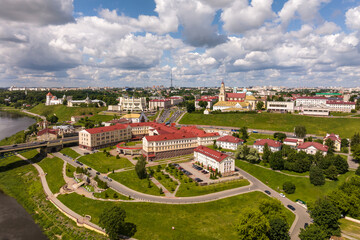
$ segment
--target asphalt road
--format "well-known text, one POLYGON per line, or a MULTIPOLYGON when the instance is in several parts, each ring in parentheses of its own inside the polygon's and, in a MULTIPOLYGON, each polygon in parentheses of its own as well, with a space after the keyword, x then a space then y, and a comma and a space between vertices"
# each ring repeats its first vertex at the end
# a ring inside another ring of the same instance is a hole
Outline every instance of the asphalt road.
MULTIPOLYGON (((310 223, 311 219, 305 208, 297 204, 285 197, 281 197, 278 192, 270 188, 256 178, 239 168, 235 168, 238 172, 250 181, 250 185, 242 187, 200 196, 188 197, 166 197, 150 195, 138 192, 131 189, 115 181, 111 181, 111 182, 104 178, 107 175, 101 174, 98 176, 109 184, 107 185, 125 196, 129 196, 135 199, 142 201, 166 204, 191 204, 208 202, 226 198, 250 192, 257 191, 263 192, 267 190, 271 192, 271 196, 281 201, 284 206, 291 205, 295 207, 295 211, 293 211, 296 217, 290 229, 291 239, 295 240, 299 239, 298 235, 300 232, 300 228, 304 228, 304 223, 310 223)), ((60 153, 54 153, 55 156, 60 158, 72 165, 76 167, 82 167, 73 160, 64 156, 60 153)), ((92 176, 95 176, 96 172, 93 168, 90 172, 92 176)))
POLYGON ((49 144, 60 143, 62 140, 65 144, 67 140, 68 141, 71 141, 78 140, 78 136, 74 136, 72 137, 67 137, 63 139, 58 139, 49 141, 35 142, 26 143, 11 145, 4 146, 0 146, 0 152, 17 151, 21 150, 25 148, 34 148, 43 147, 47 146, 48 142, 49 144))

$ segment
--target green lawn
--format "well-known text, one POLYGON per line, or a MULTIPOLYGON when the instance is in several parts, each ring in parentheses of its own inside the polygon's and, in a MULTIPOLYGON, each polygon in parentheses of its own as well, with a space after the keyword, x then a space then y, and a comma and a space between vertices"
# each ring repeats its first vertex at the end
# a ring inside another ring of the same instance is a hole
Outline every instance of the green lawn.
POLYGON ((349 236, 354 238, 355 239, 360 239, 360 224, 347 220, 343 218, 339 220, 342 233, 343 233, 349 236))
POLYGON ((92 240, 103 240, 108 239, 103 236, 85 228, 77 227, 75 222, 71 220, 60 212, 52 203, 47 200, 45 195, 36 169, 25 161, 15 156, 0 160, 0 189, 10 196, 16 199, 17 202, 22 205, 40 227, 49 239, 68 239, 81 240, 85 239, 92 240))
POLYGON ((69 107, 62 105, 58 105, 46 106, 43 104, 38 104, 38 105, 31 109, 30 112, 38 114, 43 116, 47 116, 55 114, 59 119, 59 122, 64 121, 70 121, 71 117, 72 116, 89 115, 91 112, 94 116, 95 115, 100 112, 107 109, 106 107, 92 108, 73 107, 69 107))
POLYGON ((247 140, 246 144, 251 145, 253 145, 256 140, 259 139, 274 139, 273 136, 273 135, 264 134, 256 133, 250 133, 249 138, 247 140))
POLYGON ((128 159, 124 158, 116 159, 116 157, 112 156, 112 155, 108 157, 102 152, 97 152, 99 153, 90 154, 81 157, 77 160, 92 168, 102 173, 106 173, 113 170, 134 166, 128 159))
POLYGON ((132 142, 129 142, 125 143, 125 146, 134 146, 138 144, 142 144, 142 141, 136 141, 132 142))
POLYGON ((23 152, 22 152, 19 154, 28 159, 31 159, 40 153, 36 150, 38 149, 34 149, 29 151, 23 152))
POLYGON ((74 176, 73 172, 74 173, 76 169, 74 166, 73 166, 67 163, 66 170, 66 175, 71 178, 75 177, 74 176))
POLYGON ((356 113, 341 112, 330 112, 330 115, 333 116, 350 116, 355 114, 356 113))
MULTIPOLYGON (((177 205, 148 203, 126 202, 106 202, 84 198, 76 194, 62 195, 58 197, 62 202, 73 210, 82 215, 86 214, 91 215, 93 223, 98 223, 100 215, 104 209, 115 204, 119 205, 126 211, 127 215, 126 221, 134 223, 137 227, 137 231, 133 238, 145 240, 148 239, 184 239, 200 239, 204 240, 225 239, 237 239, 237 234, 235 225, 237 220, 245 208, 256 208, 263 199, 269 199, 265 194, 259 192, 258 191, 233 197, 211 202, 200 204, 193 204, 177 205), (174 226, 175 230, 170 229, 174 226)), ((284 209, 289 225, 293 222, 295 217, 293 213, 284 209)))
POLYGON ((300 199, 306 202, 314 201, 318 198, 327 194, 334 190, 345 181, 345 180, 354 175, 353 170, 343 175, 339 176, 338 181, 326 181, 325 185, 321 186, 315 186, 311 184, 309 178, 298 177, 288 176, 274 171, 270 169, 265 169, 255 165, 240 160, 236 160, 236 166, 240 168, 249 173, 273 189, 277 191, 281 191, 283 183, 287 181, 293 182, 296 186, 296 190, 294 194, 288 194, 287 197, 292 200, 300 199))
POLYGON ((95 115, 91 117, 88 119, 98 122, 98 121, 105 122, 115 119, 114 118, 114 117, 110 115, 95 115))
POLYGON ((304 125, 306 128, 308 133, 320 135, 324 135, 327 133, 333 132, 340 135, 340 137, 350 137, 357 131, 359 131, 360 119, 350 118, 330 118, 314 117, 290 114, 265 113, 257 114, 244 114, 240 113, 204 115, 199 113, 188 113, 181 119, 180 124, 188 124, 207 125, 239 127, 246 126, 250 128, 280 131, 293 132, 295 126, 300 125, 304 125))
POLYGON ((104 191, 100 193, 94 193, 94 197, 98 198, 107 199, 117 199, 126 200, 130 200, 129 198, 119 193, 118 193, 112 189, 110 188, 109 188, 104 191), (106 193, 108 196, 109 197, 105 197, 106 193), (114 194, 118 195, 116 196, 118 197, 113 197, 115 196, 114 194))
POLYGON ((12 145, 15 144, 24 143, 25 141, 24 142, 25 135, 24 131, 20 131, 15 134, 9 137, 7 137, 1 140, 0 142, 0 146, 12 145))
MULTIPOLYGON (((158 167, 154 167, 156 166, 148 168, 154 170, 153 178, 154 176, 157 181, 158 181, 170 192, 174 192, 176 188, 178 183, 172 179, 170 177, 167 173, 166 176, 162 171, 158 172, 157 171, 158 167)), ((162 165, 162 170, 164 166, 165 165, 162 165)))
POLYGON ((65 186, 65 181, 62 172, 64 161, 56 157, 53 158, 45 158, 41 160, 38 164, 44 171, 46 173, 47 173, 46 177, 49 187, 52 192, 52 193, 56 193, 60 191, 60 189, 64 184, 65 186))
POLYGON ((67 155, 68 156, 72 157, 74 159, 80 156, 81 155, 72 149, 70 148, 63 148, 60 152, 67 155))
POLYGON ((130 171, 126 171, 112 174, 109 175, 109 177, 130 188, 136 191, 148 194, 155 195, 160 195, 160 192, 158 187, 150 181, 150 185, 151 187, 149 188, 148 180, 146 179, 139 179, 134 169, 130 171))

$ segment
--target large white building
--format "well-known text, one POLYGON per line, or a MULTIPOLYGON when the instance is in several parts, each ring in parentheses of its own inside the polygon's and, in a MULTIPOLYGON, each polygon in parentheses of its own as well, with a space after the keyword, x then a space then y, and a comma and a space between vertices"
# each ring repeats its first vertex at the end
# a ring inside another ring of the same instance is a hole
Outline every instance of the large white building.
POLYGON ((238 138, 230 135, 227 135, 217 139, 216 141, 216 145, 224 149, 236 150, 238 147, 239 146, 243 144, 244 140, 238 138))
POLYGON ((230 156, 203 146, 198 146, 194 151, 194 159, 195 161, 200 163, 201 165, 202 163, 205 168, 210 168, 214 171, 218 170, 222 175, 227 176, 225 175, 230 175, 235 172, 235 160, 231 157, 230 156))
POLYGON ((297 146, 297 150, 300 151, 304 151, 308 154, 310 154, 315 155, 319 150, 325 157, 326 153, 327 155, 328 147, 320 143, 314 142, 304 142, 304 143, 297 146))
POLYGON ((64 98, 65 100, 65 96, 64 94, 63 98, 59 98, 59 99, 55 96, 53 95, 49 92, 46 96, 46 100, 45 104, 46 106, 53 105, 58 105, 63 104, 64 98))
POLYGON ((91 104, 95 104, 99 106, 99 107, 102 106, 106 106, 106 103, 104 101, 95 99, 96 100, 92 100, 88 97, 85 98, 87 99, 81 100, 68 100, 67 105, 68 107, 72 107, 79 106, 82 104, 86 104, 87 105, 91 104))
POLYGON ((295 102, 276 101, 268 101, 267 104, 267 110, 273 111, 276 112, 294 112, 295 102))
POLYGON ((171 100, 169 99, 154 99, 149 101, 149 110, 153 110, 162 109, 170 108, 172 104, 171 105, 171 100))
POLYGON ((120 97, 119 100, 119 104, 117 105, 109 105, 108 110, 111 111, 131 111, 129 112, 138 111, 146 111, 147 109, 146 97, 134 98, 124 97, 120 97))
POLYGON ((354 109, 355 111, 356 103, 354 102, 348 102, 342 101, 330 100, 326 102, 326 104, 329 110, 335 112, 350 112, 354 109))
POLYGON ((326 106, 326 102, 328 101, 328 98, 324 97, 315 97, 307 96, 304 96, 296 98, 296 106, 326 106))

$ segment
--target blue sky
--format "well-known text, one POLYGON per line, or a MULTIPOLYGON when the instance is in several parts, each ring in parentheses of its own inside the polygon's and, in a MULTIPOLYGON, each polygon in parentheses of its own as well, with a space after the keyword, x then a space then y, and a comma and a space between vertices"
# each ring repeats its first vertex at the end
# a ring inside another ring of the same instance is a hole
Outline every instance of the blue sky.
POLYGON ((41 0, 5 0, 0 11, 0 85, 7 86, 136 86, 169 85, 169 72, 173 72, 174 85, 179 86, 218 86, 223 79, 230 86, 247 86, 264 85, 301 87, 308 86, 339 86, 354 87, 360 85, 360 0, 354 0, 195 0, 62 0, 55 1, 41 0))

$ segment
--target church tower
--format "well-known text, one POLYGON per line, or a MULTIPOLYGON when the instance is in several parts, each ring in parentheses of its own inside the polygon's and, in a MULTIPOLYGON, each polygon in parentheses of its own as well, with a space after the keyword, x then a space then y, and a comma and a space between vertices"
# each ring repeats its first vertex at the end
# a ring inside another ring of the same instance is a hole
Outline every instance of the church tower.
POLYGON ((224 81, 222 81, 219 95, 219 101, 226 101, 226 97, 225 86, 224 81))

